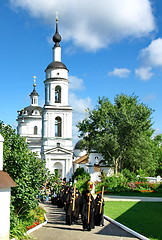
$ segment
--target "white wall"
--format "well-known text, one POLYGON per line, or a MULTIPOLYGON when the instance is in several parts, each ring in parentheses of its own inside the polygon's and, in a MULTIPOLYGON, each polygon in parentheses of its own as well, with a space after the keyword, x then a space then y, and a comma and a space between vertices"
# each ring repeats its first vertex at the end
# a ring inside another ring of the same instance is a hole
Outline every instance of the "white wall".
POLYGON ((0 188, 0 240, 9 240, 10 221, 10 188, 0 188))

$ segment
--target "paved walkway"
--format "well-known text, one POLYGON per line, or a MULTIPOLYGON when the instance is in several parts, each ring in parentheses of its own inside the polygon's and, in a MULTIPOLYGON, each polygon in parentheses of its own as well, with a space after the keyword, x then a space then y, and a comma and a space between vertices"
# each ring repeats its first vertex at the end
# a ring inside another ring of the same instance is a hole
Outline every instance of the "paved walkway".
POLYGON ((132 196, 122 196, 108 195, 104 195, 104 200, 107 201, 138 201, 153 202, 162 202, 162 197, 142 197, 134 196, 136 197, 132 196))
POLYGON ((41 228, 30 234, 31 237, 34 237, 34 239, 41 240, 106 240, 135 240, 139 239, 135 237, 113 224, 106 220, 105 221, 105 225, 104 227, 100 227, 98 226, 90 232, 86 231, 83 231, 82 228, 81 221, 77 224, 69 226, 65 224, 65 214, 63 209, 57 207, 57 206, 50 204, 43 204, 43 206, 47 212, 48 223, 41 228))

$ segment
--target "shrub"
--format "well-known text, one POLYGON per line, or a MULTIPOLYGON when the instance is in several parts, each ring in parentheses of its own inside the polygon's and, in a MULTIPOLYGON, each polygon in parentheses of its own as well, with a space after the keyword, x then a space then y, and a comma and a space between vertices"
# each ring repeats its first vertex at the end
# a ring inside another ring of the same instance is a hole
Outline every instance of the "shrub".
POLYGON ((123 169, 121 172, 121 173, 127 180, 127 182, 132 182, 137 180, 137 177, 135 173, 134 172, 130 172, 130 170, 128 169, 123 169))
POLYGON ((156 190, 158 192, 162 193, 162 184, 161 182, 156 190))
POLYGON ((90 179, 85 178, 84 179, 80 179, 76 182, 76 186, 78 189, 81 194, 82 192, 82 191, 87 189, 87 184, 89 180, 90 179))
POLYGON ((13 208, 11 205, 11 214, 12 216, 10 224, 11 225, 10 228, 11 228, 10 233, 10 238, 16 238, 17 240, 21 240, 28 239, 26 235, 25 237, 25 232, 33 227, 34 227, 39 224, 45 221, 44 214, 45 214, 45 210, 42 207, 38 206, 34 209, 30 210, 28 214, 20 215, 14 213, 13 208))
POLYGON ((84 168, 77 168, 73 175, 72 174, 72 179, 74 183, 74 179, 79 180, 80 179, 84 179, 85 178, 90 180, 90 174, 85 171, 84 168))
POLYGON ((105 192, 119 192, 128 191, 129 189, 129 187, 127 185, 127 178, 122 175, 121 173, 119 176, 114 175, 114 176, 109 177, 105 177, 102 182, 98 183, 96 186, 95 191, 98 192, 102 190, 102 186, 106 187, 105 188, 105 192))
POLYGON ((135 182, 136 187, 135 190, 137 191, 141 191, 145 190, 148 191, 152 191, 153 189, 153 191, 157 189, 159 185, 158 183, 143 182, 135 182))

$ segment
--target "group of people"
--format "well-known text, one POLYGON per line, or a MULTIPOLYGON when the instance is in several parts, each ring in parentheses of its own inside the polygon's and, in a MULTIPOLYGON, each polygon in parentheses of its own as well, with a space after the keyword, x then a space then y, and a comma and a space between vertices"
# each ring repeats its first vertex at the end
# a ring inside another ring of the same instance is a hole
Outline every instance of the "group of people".
POLYGON ((52 203, 57 205, 59 207, 64 209, 66 214, 66 224, 69 225, 76 224, 81 217, 82 224, 83 226, 83 230, 85 230, 92 231, 90 230, 96 227, 94 226, 104 226, 104 219, 103 215, 104 209, 104 201, 103 197, 101 193, 98 193, 95 199, 94 198, 91 193, 90 190, 83 190, 82 195, 76 187, 63 186, 59 193, 52 198, 52 203))

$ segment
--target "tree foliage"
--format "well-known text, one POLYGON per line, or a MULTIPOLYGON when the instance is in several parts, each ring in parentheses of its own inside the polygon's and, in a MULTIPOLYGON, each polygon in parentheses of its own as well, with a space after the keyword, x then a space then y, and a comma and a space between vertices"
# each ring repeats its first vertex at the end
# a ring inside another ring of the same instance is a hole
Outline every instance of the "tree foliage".
POLYGON ((88 108, 88 117, 78 123, 78 127, 80 132, 80 137, 83 137, 84 141, 84 144, 87 148, 89 152, 95 149, 102 154, 106 163, 115 167, 116 172, 120 171, 125 168, 127 168, 134 172, 137 169, 145 169, 149 172, 154 172, 157 164, 155 154, 155 145, 152 140, 151 137, 153 133, 151 117, 153 110, 148 107, 139 101, 137 97, 133 95, 129 96, 123 94, 117 95, 114 99, 114 104, 111 103, 110 100, 104 97, 98 99, 98 104, 91 112, 88 108))
POLYGON ((73 175, 72 174, 72 179, 74 183, 74 180, 85 179, 90 180, 90 174, 85 171, 84 168, 77 168, 73 175))
POLYGON ((20 137, 11 126, 6 125, 2 122, 0 122, 0 133, 4 138, 4 153, 3 157, 4 159, 3 170, 7 172, 16 183, 17 187, 12 188, 11 197, 11 201, 15 211, 18 214, 23 214, 27 212, 31 209, 35 207, 38 203, 36 197, 39 191, 39 189, 45 181, 47 171, 45 167, 45 162, 37 158, 35 154, 30 151, 24 138, 20 137))
POLYGON ((156 154, 158 165, 156 172, 158 176, 159 174, 161 177, 162 173, 162 134, 160 134, 158 135, 153 138, 155 147, 156 149, 156 154))

